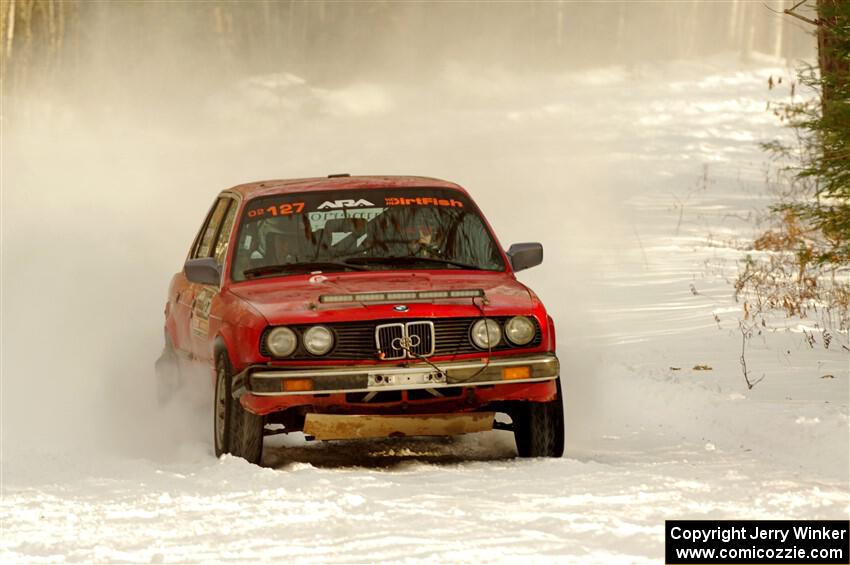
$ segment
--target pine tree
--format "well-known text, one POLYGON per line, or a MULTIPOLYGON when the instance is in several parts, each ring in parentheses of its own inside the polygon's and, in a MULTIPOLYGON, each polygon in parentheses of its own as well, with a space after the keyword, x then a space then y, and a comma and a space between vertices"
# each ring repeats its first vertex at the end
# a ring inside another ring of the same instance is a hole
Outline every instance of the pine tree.
MULTIPOLYGON (((815 26, 818 43, 818 68, 806 67, 798 72, 799 81, 815 90, 819 95, 817 99, 785 104, 780 111, 782 118, 797 131, 797 137, 800 142, 793 173, 803 187, 810 187, 811 191, 804 200, 776 207, 785 217, 790 214, 811 223, 821 236, 819 245, 808 248, 809 256, 800 258, 826 263, 850 263, 850 2, 843 0, 816 0, 817 18, 813 20, 797 13, 798 4, 784 12, 815 26)), ((790 147, 768 143, 768 149, 790 155, 790 147)))

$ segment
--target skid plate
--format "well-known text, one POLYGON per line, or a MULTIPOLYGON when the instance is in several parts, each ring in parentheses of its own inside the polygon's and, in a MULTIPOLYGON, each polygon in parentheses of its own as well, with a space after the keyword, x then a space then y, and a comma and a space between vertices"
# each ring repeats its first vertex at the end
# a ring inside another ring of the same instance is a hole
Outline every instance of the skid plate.
POLYGON ((485 431, 493 429, 494 412, 474 412, 476 413, 417 415, 338 415, 307 413, 304 426, 304 434, 322 440, 417 436, 446 436, 485 431))

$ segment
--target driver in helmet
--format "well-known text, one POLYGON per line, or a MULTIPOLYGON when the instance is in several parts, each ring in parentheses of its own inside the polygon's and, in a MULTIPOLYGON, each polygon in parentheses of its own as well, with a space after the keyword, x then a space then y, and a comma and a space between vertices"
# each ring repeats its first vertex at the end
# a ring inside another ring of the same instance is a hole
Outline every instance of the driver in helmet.
POLYGON ((436 221, 429 222, 428 219, 435 220, 434 218, 428 218, 426 215, 420 214, 412 225, 407 228, 408 239, 408 250, 410 255, 421 257, 441 257, 443 254, 442 246, 443 242, 443 233, 440 229, 436 221))
POLYGON ((251 254, 251 259, 262 265, 276 265, 297 262, 295 243, 298 233, 297 226, 287 218, 270 218, 262 221, 258 229, 258 246, 251 254))

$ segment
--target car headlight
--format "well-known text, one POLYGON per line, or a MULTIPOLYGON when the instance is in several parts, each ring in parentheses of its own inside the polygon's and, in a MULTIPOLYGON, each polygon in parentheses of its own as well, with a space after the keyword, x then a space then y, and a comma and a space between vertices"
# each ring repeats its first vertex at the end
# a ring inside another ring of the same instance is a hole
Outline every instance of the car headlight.
POLYGON ((489 349, 498 345, 501 339, 501 327, 496 321, 489 319, 481 319, 474 323, 471 330, 471 339, 475 346, 481 349, 489 349))
POLYGON ((531 320, 524 316, 516 316, 508 320, 505 325, 505 337, 512 343, 519 346, 528 344, 534 337, 536 328, 531 320))
POLYGON ((323 355, 329 352, 332 348, 334 344, 334 337, 332 332, 327 328, 323 326, 311 326, 303 335, 303 343, 308 352, 314 355, 323 355))
POLYGON ((267 334, 266 341, 266 345, 269 351, 276 357, 285 357, 291 355, 295 350, 297 346, 297 337, 294 331, 286 327, 278 327, 273 329, 267 334))

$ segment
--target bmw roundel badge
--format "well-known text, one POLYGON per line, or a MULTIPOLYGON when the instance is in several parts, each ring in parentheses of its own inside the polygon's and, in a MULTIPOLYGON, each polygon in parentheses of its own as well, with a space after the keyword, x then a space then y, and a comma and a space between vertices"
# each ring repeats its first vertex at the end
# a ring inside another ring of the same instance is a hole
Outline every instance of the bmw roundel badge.
POLYGON ((394 310, 398 312, 405 312, 409 310, 408 306, 404 305, 396 305, 395 307, 394 305, 394 310))

